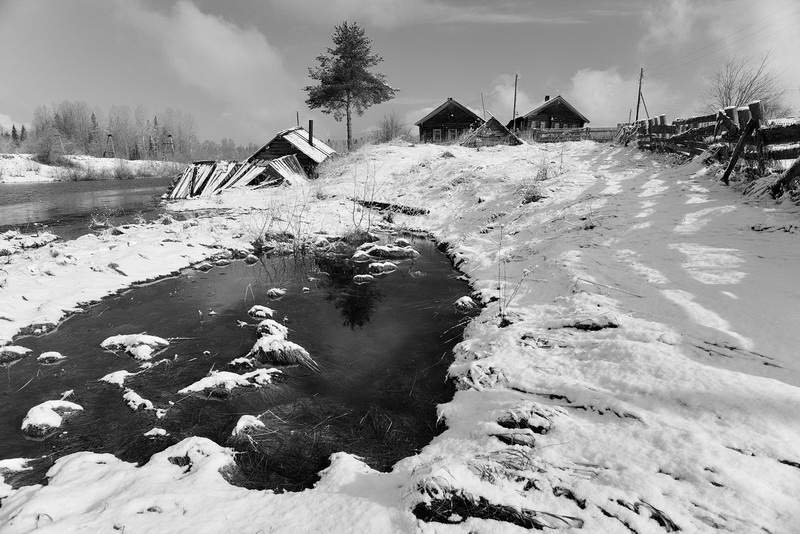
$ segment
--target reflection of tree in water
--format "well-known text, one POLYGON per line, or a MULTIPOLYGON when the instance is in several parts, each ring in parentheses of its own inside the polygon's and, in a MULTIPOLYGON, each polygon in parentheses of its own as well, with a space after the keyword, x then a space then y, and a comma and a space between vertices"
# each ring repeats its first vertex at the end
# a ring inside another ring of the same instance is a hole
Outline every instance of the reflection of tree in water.
POLYGON ((333 301, 336 309, 340 310, 344 325, 353 329, 357 326, 361 328, 368 323, 377 305, 385 296, 375 284, 356 285, 353 281, 353 276, 358 273, 357 268, 349 260, 349 256, 320 255, 315 259, 320 270, 326 272, 329 276, 325 285, 328 292, 326 300, 333 301))

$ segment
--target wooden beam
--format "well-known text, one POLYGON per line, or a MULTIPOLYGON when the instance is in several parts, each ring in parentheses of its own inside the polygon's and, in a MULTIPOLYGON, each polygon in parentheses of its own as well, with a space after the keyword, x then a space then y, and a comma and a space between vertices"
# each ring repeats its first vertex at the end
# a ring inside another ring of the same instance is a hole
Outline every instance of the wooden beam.
POLYGON ((746 143, 747 138, 752 134, 758 124, 751 119, 747 124, 735 148, 728 166, 723 174, 722 181, 724 185, 729 185, 729 177, 733 170, 746 143))

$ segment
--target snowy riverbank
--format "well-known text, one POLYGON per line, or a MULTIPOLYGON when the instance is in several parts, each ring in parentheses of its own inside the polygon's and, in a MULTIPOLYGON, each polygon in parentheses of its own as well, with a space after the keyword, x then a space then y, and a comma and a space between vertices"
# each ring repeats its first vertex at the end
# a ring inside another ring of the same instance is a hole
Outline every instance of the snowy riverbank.
POLYGON ((171 162, 144 160, 127 160, 116 158, 95 158, 90 156, 72 155, 63 158, 67 166, 43 164, 35 161, 32 154, 0 154, 0 183, 27 183, 60 181, 110 179, 128 179, 138 177, 160 176, 178 173, 185 165, 171 162))
MULTIPOLYGON (((585 532, 794 532, 800 529, 800 440, 800 366, 794 333, 800 308, 796 277, 800 258, 798 214, 764 204, 755 205, 714 181, 711 172, 695 162, 672 168, 632 149, 579 142, 476 150, 434 146, 374 146, 327 164, 319 181, 295 187, 232 193, 173 205, 173 211, 210 208, 218 214, 126 227, 66 242, 14 245, 24 237, 4 235, 0 244, 0 345, 31 325, 53 324, 85 304, 133 284, 177 271, 226 250, 244 251, 265 230, 314 239, 317 233, 340 235, 355 225, 426 229, 444 244, 486 307, 467 329, 449 372, 460 391, 438 411, 448 428, 417 455, 399 462, 391 473, 378 473, 348 453, 337 454, 315 488, 299 493, 276 494, 233 487, 224 478, 233 467, 231 452, 203 438, 188 438, 137 467, 106 454, 78 453, 62 459, 51 469, 49 485, 14 488, 0 483, 0 522, 7 532, 97 530, 184 532, 469 532, 516 532, 533 526, 585 532), (353 197, 430 210, 425 216, 396 213, 383 217, 363 211, 349 199, 353 197)), ((0 461, 0 473, 24 469, 24 461, 0 461)))

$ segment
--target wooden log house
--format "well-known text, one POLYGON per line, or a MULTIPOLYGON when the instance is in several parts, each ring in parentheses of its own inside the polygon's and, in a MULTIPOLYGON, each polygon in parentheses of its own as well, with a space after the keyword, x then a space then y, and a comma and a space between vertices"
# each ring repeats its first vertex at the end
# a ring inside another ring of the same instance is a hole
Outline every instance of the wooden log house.
POLYGON ((313 136, 313 122, 309 121, 309 132, 300 126, 287 129, 277 133, 275 137, 248 158, 244 163, 251 163, 261 160, 265 161, 274 160, 289 155, 294 155, 309 177, 316 177, 316 167, 330 156, 336 153, 332 148, 313 136))
POLYGON ((517 131, 527 131, 535 129, 567 129, 582 128, 590 121, 560 95, 552 99, 547 94, 543 101, 538 104, 526 114, 516 118, 507 124, 507 128, 517 131))
POLYGON ((419 128, 419 134, 420 142, 437 143, 455 142, 463 133, 476 129, 484 123, 483 119, 461 104, 449 97, 443 104, 415 123, 419 128))

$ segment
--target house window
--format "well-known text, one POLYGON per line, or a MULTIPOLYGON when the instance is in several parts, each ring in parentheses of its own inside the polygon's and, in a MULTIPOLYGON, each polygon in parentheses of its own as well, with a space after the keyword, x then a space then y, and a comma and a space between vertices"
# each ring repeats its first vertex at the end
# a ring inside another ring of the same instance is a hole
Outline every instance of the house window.
POLYGON ((458 135, 458 130, 456 129, 448 129, 447 132, 447 140, 450 141, 454 141, 457 139, 458 135))
POLYGON ((442 130, 440 129, 434 129, 433 132, 433 142, 441 142, 442 140, 442 130))
POLYGON ((561 123, 559 122, 555 122, 554 124, 554 128, 556 129, 560 129, 561 127, 561 123))

